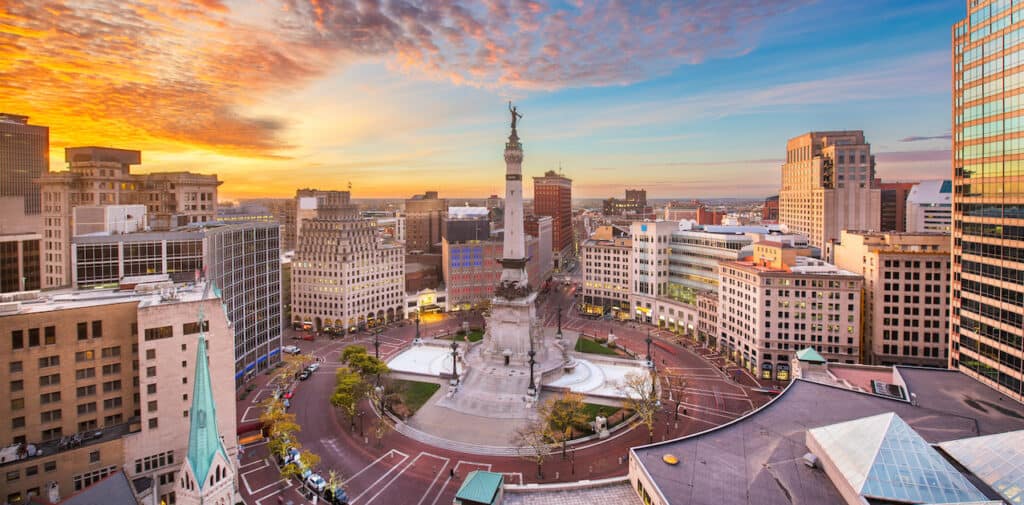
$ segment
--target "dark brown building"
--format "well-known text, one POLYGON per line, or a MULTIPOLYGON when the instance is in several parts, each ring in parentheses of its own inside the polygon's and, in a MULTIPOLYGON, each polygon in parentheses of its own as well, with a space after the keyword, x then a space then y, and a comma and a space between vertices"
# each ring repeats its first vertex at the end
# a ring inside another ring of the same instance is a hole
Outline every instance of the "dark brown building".
POLYGON ((763 206, 761 219, 762 223, 777 223, 779 216, 779 196, 777 195, 766 198, 763 206))
POLYGON ((572 221, 572 180, 550 170, 542 177, 534 177, 534 188, 533 211, 536 216, 549 216, 553 218, 552 250, 555 254, 554 262, 556 270, 560 268, 564 258, 572 253, 574 239, 572 221))
POLYGON ((907 197, 916 182, 896 182, 894 183, 880 183, 881 195, 881 231, 906 232, 906 207, 907 197))
POLYGON ((428 253, 435 253, 440 252, 441 233, 443 219, 446 213, 448 203, 446 199, 439 199, 437 191, 428 191, 421 195, 416 195, 405 201, 406 225, 406 250, 411 253, 416 251, 428 253))

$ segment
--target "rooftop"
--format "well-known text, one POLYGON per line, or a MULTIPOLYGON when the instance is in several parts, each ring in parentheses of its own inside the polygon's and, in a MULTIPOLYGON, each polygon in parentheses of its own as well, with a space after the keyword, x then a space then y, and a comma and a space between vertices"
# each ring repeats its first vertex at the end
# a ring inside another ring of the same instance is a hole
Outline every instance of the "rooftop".
POLYGON ((926 181, 922 181, 914 186, 909 192, 907 196, 907 204, 917 204, 932 205, 941 204, 950 205, 952 196, 952 185, 950 180, 930 180, 926 181))
POLYGON ((798 503, 843 503, 842 497, 824 472, 804 466, 801 458, 808 450, 805 438, 807 430, 879 414, 896 413, 929 444, 1024 429, 1024 406, 1002 397, 995 391, 956 371, 933 369, 897 367, 896 372, 917 399, 917 406, 904 401, 799 379, 794 381, 783 393, 766 406, 731 423, 681 439, 632 449, 632 455, 670 503, 695 503, 779 505, 798 503), (676 455, 680 462, 674 466, 666 465, 661 458, 666 454, 676 455))
POLYGON ((139 285, 135 290, 105 289, 68 289, 48 291, 44 293, 34 292, 21 294, 16 298, 12 296, 0 296, 0 301, 9 300, 0 310, 0 317, 16 314, 43 313, 51 311, 81 308, 113 304, 137 302, 142 306, 199 301, 210 295, 205 292, 205 282, 179 284, 175 285, 169 282, 139 285))
POLYGON ((112 474, 87 488, 74 494, 59 502, 62 505, 134 505, 138 504, 129 482, 123 471, 119 471, 112 474))

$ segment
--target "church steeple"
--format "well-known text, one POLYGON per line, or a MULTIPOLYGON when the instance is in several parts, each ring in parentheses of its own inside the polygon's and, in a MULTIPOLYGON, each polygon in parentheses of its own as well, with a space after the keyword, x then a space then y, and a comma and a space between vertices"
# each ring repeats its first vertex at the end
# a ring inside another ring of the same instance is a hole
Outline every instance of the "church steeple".
POLYGON ((227 461, 228 456, 217 430, 216 411, 209 371, 205 333, 200 333, 198 341, 192 402, 190 413, 190 426, 187 459, 201 489, 208 480, 207 476, 217 453, 221 453, 227 461))

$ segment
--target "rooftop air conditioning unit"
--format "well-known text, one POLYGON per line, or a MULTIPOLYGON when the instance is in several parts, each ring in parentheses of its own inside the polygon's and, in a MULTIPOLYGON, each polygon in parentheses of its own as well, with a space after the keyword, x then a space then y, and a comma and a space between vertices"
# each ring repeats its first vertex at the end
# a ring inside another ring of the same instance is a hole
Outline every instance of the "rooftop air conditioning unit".
POLYGON ((804 454, 802 458, 803 462, 807 467, 812 468, 816 468, 818 465, 818 457, 813 454, 809 452, 804 454))

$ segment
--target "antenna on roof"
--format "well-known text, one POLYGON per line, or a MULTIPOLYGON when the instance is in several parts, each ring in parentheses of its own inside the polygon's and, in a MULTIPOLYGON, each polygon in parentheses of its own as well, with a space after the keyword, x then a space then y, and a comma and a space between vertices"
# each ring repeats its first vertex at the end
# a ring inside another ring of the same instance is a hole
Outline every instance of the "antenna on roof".
POLYGON ((351 192, 352 190, 352 185, 351 181, 348 181, 347 186, 348 191, 351 192))

